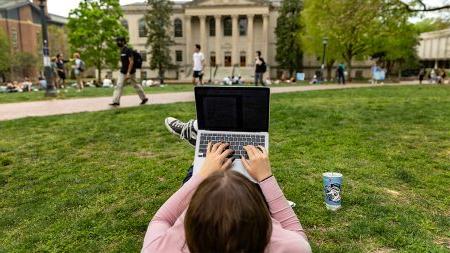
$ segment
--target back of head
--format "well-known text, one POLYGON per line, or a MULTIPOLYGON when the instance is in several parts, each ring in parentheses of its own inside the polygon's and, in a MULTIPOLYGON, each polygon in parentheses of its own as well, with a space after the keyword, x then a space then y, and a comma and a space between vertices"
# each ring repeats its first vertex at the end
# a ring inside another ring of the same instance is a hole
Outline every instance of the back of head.
POLYGON ((251 182, 238 172, 232 171, 227 171, 214 174, 205 179, 198 187, 192 198, 186 214, 184 224, 187 244, 189 248, 190 252, 222 252, 226 253, 245 252, 263 252, 270 240, 272 229, 272 225, 269 211, 258 185, 251 182))

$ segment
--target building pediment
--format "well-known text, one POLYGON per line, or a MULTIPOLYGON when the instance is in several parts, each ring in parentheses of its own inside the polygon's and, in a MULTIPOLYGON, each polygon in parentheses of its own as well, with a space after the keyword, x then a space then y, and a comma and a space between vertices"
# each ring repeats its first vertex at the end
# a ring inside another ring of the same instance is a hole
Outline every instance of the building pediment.
POLYGON ((192 7, 196 7, 217 6, 228 6, 226 5, 235 6, 239 6, 241 5, 246 6, 253 5, 258 6, 269 5, 269 2, 264 0, 195 0, 187 4, 187 6, 192 7))

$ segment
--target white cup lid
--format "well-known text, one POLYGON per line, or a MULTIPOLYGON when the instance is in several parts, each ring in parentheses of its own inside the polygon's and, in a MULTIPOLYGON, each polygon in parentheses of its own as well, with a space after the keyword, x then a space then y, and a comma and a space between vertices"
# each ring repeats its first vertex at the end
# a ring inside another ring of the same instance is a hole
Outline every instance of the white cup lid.
POLYGON ((326 172, 322 174, 324 177, 328 177, 335 178, 343 177, 344 176, 340 173, 334 172, 326 172))

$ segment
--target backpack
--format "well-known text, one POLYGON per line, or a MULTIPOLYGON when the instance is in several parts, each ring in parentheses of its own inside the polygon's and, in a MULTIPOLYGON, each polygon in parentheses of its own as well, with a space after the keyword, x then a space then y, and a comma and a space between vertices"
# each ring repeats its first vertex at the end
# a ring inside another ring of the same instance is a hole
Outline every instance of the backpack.
POLYGON ((137 69, 141 69, 142 68, 143 60, 141 54, 135 50, 132 50, 134 63, 133 68, 137 69))
POLYGON ((261 65, 261 69, 262 73, 265 73, 267 70, 267 66, 265 62, 263 61, 261 65))
POLYGON ((85 64, 83 60, 80 60, 80 64, 79 69, 80 72, 84 72, 85 70, 85 64))

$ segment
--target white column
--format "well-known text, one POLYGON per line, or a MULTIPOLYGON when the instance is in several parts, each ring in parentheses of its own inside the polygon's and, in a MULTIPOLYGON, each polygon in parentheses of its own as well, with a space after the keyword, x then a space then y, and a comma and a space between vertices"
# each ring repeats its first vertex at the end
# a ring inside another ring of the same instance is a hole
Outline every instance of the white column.
POLYGON ((254 19, 254 15, 252 14, 248 14, 250 15, 247 15, 248 24, 247 31, 247 56, 247 66, 253 66, 254 62, 254 25, 253 27, 254 19))
POLYGON ((207 37, 206 30, 206 16, 202 15, 200 17, 199 15, 200 23, 200 39, 201 51, 204 53, 206 61, 206 64, 209 65, 209 53, 208 49, 206 35, 207 37))
POLYGON ((238 48, 239 40, 239 34, 238 19, 238 15, 232 15, 232 65, 238 65, 239 63, 239 52, 238 48))
POLYGON ((221 48, 222 32, 221 17, 220 15, 216 15, 215 18, 215 46, 216 60, 216 64, 220 66, 221 64, 222 66, 222 57, 221 48))
POLYGON ((185 61, 187 65, 191 65, 192 63, 192 41, 191 20, 191 16, 185 16, 185 27, 186 45, 186 59, 185 61))
POLYGON ((268 63, 268 53, 269 35, 269 31, 268 33, 269 25, 269 16, 268 14, 264 14, 263 17, 263 37, 264 43, 262 52, 264 60, 268 63))

